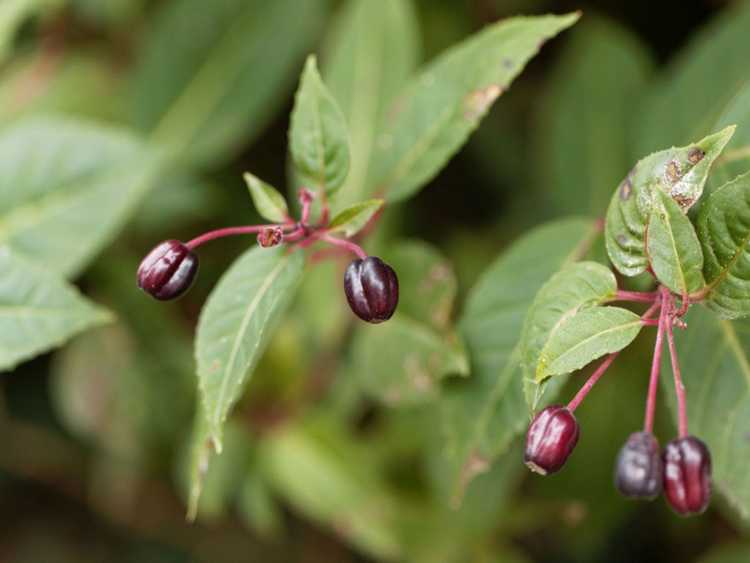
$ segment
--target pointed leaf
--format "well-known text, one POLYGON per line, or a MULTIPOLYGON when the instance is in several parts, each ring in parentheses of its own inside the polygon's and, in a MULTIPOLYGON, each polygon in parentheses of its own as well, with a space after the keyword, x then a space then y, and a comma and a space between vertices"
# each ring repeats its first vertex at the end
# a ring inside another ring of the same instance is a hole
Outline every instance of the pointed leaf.
POLYGON ((640 332, 642 324, 639 316, 625 309, 614 307, 594 307, 579 312, 563 321, 558 329, 547 342, 541 354, 536 373, 536 381, 540 382, 551 376, 567 374, 580 369, 601 356, 619 351, 629 345, 640 332))
POLYGON ((75 288, 53 274, 12 254, 7 248, 0 248, 0 270, 2 274, 0 281, 0 371, 12 370, 16 365, 37 355, 62 345, 68 339, 86 329, 109 322, 112 318, 108 312, 85 299, 75 288))
POLYGON ((365 227, 372 218, 383 206, 385 200, 379 199, 372 199, 355 204, 343 210, 334 217, 331 221, 328 228, 329 232, 334 233, 341 233, 346 237, 352 237, 365 227))
POLYGON ((243 177, 248 187, 252 199, 257 211, 266 220, 276 223, 281 223, 285 221, 289 215, 288 208, 285 198, 273 187, 250 173, 245 173, 243 177))
POLYGON ((706 304, 725 318, 738 318, 750 315, 750 251, 747 247, 750 243, 750 173, 743 175, 713 191, 702 205, 699 214, 697 224, 698 236, 701 242, 705 259, 704 264, 704 273, 708 287, 706 304))
POLYGON ((561 16, 517 17, 496 23, 447 51, 425 67, 411 82, 397 100, 387 128, 381 136, 373 167, 377 191, 386 194, 387 201, 399 201, 412 195, 436 175, 476 128, 493 103, 510 85, 526 64, 538 51, 540 45, 574 23, 579 18, 578 13, 561 16))
POLYGON ((330 195, 337 191, 346 179, 349 170, 350 158, 348 134, 346 121, 335 100, 326 87, 318 72, 315 56, 310 56, 307 61, 295 99, 295 105, 292 113, 289 137, 290 149, 298 180, 307 187, 322 191, 330 195))
POLYGON ((246 380, 250 376, 274 329, 292 298, 302 274, 304 259, 300 252, 288 253, 286 248, 264 249, 256 247, 248 251, 237 260, 223 276, 209 297, 199 319, 196 337, 196 355, 200 395, 208 422, 208 432, 215 445, 217 452, 221 451, 222 428, 230 410, 242 393, 246 380))

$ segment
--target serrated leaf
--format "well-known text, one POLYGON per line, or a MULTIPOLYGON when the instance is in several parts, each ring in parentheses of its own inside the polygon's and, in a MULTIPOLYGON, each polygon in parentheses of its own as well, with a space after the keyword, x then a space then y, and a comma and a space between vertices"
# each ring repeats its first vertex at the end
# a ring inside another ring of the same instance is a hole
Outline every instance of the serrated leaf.
POLYGON ((351 150, 351 164, 349 176, 333 202, 334 208, 339 209, 372 195, 371 161, 377 137, 381 131, 386 113, 394 98, 414 72, 419 58, 419 32, 416 14, 411 0, 351 0, 345 4, 327 43, 322 68, 324 78, 340 106, 349 126, 351 150))
POLYGON ((451 157, 464 143, 495 101, 538 51, 541 44, 578 20, 578 13, 561 16, 517 17, 496 23, 447 51, 425 67, 410 83, 398 98, 388 124, 378 143, 378 151, 374 156, 373 173, 377 192, 385 194, 387 201, 399 201, 412 195, 435 176, 451 157))
POLYGON ((525 318, 519 344, 519 349, 526 400, 530 410, 535 411, 541 398, 544 388, 539 374, 544 372, 544 351, 549 341, 557 337, 568 318, 575 316, 578 312, 597 305, 614 296, 617 289, 616 277, 607 267, 594 262, 580 262, 565 267, 550 278, 538 292, 525 318))
POLYGON ((658 193, 667 194, 677 203, 683 212, 687 212, 702 195, 711 167, 733 135, 735 127, 731 126, 689 145, 681 147, 674 147, 654 153, 640 160, 621 183, 612 196, 607 213, 605 232, 607 251, 614 266, 623 275, 634 276, 646 271, 648 264, 646 248, 646 231, 658 193))
POLYGON ((210 295, 201 313, 198 323, 195 348, 198 371, 199 390, 208 422, 208 432, 219 454, 221 451, 222 428, 230 410, 239 397, 274 329, 291 300, 302 275, 304 259, 300 252, 288 252, 286 248, 264 249, 256 247, 242 254, 222 277, 210 295))
POLYGON ((352 237, 365 227, 372 218, 383 206, 385 200, 379 199, 373 199, 358 203, 347 208, 338 213, 331 221, 328 227, 329 232, 334 233, 341 233, 346 237, 352 237))
POLYGON ((464 347, 455 335, 443 336, 432 329, 399 313, 387 322, 377 326, 363 326, 358 329, 353 344, 353 359, 352 368, 363 389, 370 395, 389 405, 412 405, 435 399, 440 393, 439 380, 448 375, 469 375, 469 364, 464 347))
POLYGON ((346 121, 337 103, 323 82, 319 74, 315 57, 311 55, 307 60, 295 99, 295 104, 291 117, 289 144, 297 179, 303 186, 332 195, 341 187, 349 172, 350 158, 348 133, 346 121))
POLYGON ((703 264, 703 255, 700 244, 694 228, 688 217, 683 213, 677 202, 662 192, 657 191, 648 227, 647 250, 650 264, 658 280, 674 292, 683 295, 698 291, 704 287, 705 283, 702 272, 703 264))
POLYGON ((526 313, 540 287, 560 268, 581 258, 586 252, 597 233, 593 222, 576 219, 557 222, 535 229, 513 245, 493 263, 470 293, 459 326, 471 361, 471 377, 446 389, 441 400, 441 411, 447 444, 445 454, 451 469, 450 488, 455 499, 459 498, 471 479, 488 468, 491 463, 506 450, 528 422, 528 413, 524 398, 518 344, 526 313))
POLYGON ((750 315, 750 252, 747 247, 750 242, 750 173, 741 176, 713 191, 702 205, 697 219, 697 230, 704 254, 704 273, 707 285, 706 304, 724 318, 737 318, 750 315))
POLYGON ((6 248, 0 248, 0 331, 0 371, 12 370, 20 363, 63 344, 71 337, 89 328, 111 321, 112 317, 107 311, 95 305, 79 294, 76 289, 52 273, 13 254, 6 248))
POLYGON ((316 36, 326 11, 324 2, 317 0, 273 0, 214 0, 208 8, 204 0, 179 0, 165 4, 156 15, 144 41, 135 73, 132 99, 134 125, 176 155, 204 167, 221 163, 261 132, 286 100, 285 93, 293 81, 297 66, 316 36))
MULTIPOLYGON (((714 486, 745 521, 750 520, 750 474, 747 470, 747 461, 750 457, 750 442, 746 433, 750 427, 750 355, 750 324, 746 321, 726 321, 702 307, 693 307, 685 318, 689 329, 675 332, 676 345, 682 369, 682 377, 687 393, 689 432, 706 442, 711 452, 714 486)), ((676 408, 669 356, 664 354, 662 370, 667 377, 661 377, 668 394, 672 411, 676 416, 676 408)))
POLYGON ((35 118, 19 122, 4 129, 0 136, 0 244, 7 245, 17 254, 44 264, 48 268, 70 278, 76 276, 113 237, 132 213, 155 181, 159 162, 157 154, 150 154, 138 139, 125 132, 71 119, 53 118, 35 118))
POLYGON ((243 177, 248 187, 252 199, 258 213, 267 220, 276 223, 283 223, 288 217, 289 213, 287 204, 285 199, 275 188, 259 179, 251 173, 245 173, 243 177))
POLYGON ((567 374, 586 366, 592 361, 606 354, 610 354, 623 349, 633 341, 643 326, 639 316, 625 309, 614 307, 595 307, 580 311, 564 320, 546 343, 541 353, 535 376, 538 383, 551 376, 567 374))

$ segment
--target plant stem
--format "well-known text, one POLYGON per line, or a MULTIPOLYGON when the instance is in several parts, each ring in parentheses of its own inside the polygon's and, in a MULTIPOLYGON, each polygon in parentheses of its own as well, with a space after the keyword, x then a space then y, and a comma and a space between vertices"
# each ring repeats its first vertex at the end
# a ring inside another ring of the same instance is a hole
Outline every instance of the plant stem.
POLYGON ((664 332, 667 312, 667 308, 662 300, 659 305, 661 309, 658 322, 658 326, 654 351, 651 370, 647 398, 644 425, 644 431, 651 433, 653 429, 656 405, 656 401, 660 371, 664 332))
MULTIPOLYGON (((681 375, 681 371, 674 341, 672 322, 667 322, 666 325, 667 338, 674 380, 675 390, 678 403, 678 429, 680 438, 688 435, 688 423, 686 399, 686 392, 681 375)), ((670 313, 673 305, 670 301, 670 313)))
POLYGON ((633 291, 617 290, 613 301, 622 301, 655 303, 659 296, 659 292, 643 292, 633 291))
POLYGON ((599 366, 584 384, 578 392, 568 404, 567 407, 573 413, 598 381, 610 366, 620 352, 616 352, 609 355, 599 366))
POLYGON ((213 240, 229 236, 257 233, 269 228, 275 228, 279 227, 285 230, 294 229, 295 224, 285 224, 281 225, 275 224, 270 224, 266 225, 253 225, 234 227, 228 227, 207 232, 187 242, 186 245, 189 249, 193 250, 205 243, 213 240))
POLYGON ((348 240, 336 238, 326 234, 320 234, 317 238, 331 244, 345 249, 353 253, 359 257, 357 258, 364 259, 368 257, 367 253, 358 245, 348 240))

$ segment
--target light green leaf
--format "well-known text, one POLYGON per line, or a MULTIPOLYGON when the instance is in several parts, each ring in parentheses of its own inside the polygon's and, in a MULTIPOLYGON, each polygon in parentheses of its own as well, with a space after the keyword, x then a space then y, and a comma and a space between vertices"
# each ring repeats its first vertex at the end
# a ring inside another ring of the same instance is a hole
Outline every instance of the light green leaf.
POLYGON ((565 337, 558 334, 565 325, 565 321, 580 311, 597 305, 614 296, 617 289, 616 277, 607 267, 594 262, 581 262, 564 267, 547 281, 537 294, 526 315, 519 345, 519 349, 523 372, 525 396, 530 410, 536 410, 544 389, 542 383, 546 360, 544 353, 550 340, 565 337))
POLYGON ((674 292, 683 295, 698 291, 705 286, 702 272, 703 264, 703 253, 693 225, 680 208, 677 202, 661 191, 657 191, 648 228, 647 250, 651 266, 658 280, 674 292))
POLYGON ((19 122, 3 130, 0 139, 0 245, 8 245, 18 254, 42 263, 48 268, 69 277, 75 277, 114 236, 137 207, 139 202, 155 181, 159 163, 158 154, 150 154, 136 138, 122 131, 62 118, 35 118, 19 122))
POLYGON ((350 134, 351 164, 349 176, 335 198, 334 207, 339 209, 371 196, 373 189, 370 172, 376 139, 381 131, 386 113, 394 98, 414 72, 419 58, 419 31, 415 11, 411 0, 351 0, 345 4, 326 45, 322 67, 324 79, 340 106, 348 124, 350 134))
POLYGON ((53 274, 12 254, 7 248, 0 248, 0 342, 0 371, 11 370, 20 363, 61 345, 73 336, 89 328, 109 322, 113 319, 108 312, 85 299, 75 288, 53 274))
POLYGON ((135 73, 133 98, 133 122, 138 129, 151 134, 154 141, 170 148, 173 154, 203 166, 210 166, 224 161, 261 132, 285 101, 285 93, 292 83, 299 62, 315 38, 325 13, 325 3, 319 0, 214 0, 208 6, 204 0, 179 0, 166 3, 155 17, 146 38, 135 73))
POLYGON ((356 374, 362 388, 370 395, 389 405, 410 405, 434 399, 440 393, 439 380, 446 375, 469 375, 468 359, 462 344, 455 335, 442 336, 427 326, 412 320, 399 313, 387 322, 377 326, 363 326, 358 329, 353 344, 353 360, 352 371, 356 374))
POLYGON ((580 369, 601 356, 619 351, 629 345, 640 332, 642 324, 639 316, 625 309, 614 307, 595 307, 582 310, 562 321, 559 327, 547 342, 542 351, 535 375, 538 383, 551 376, 567 374, 580 369))
POLYGON ((638 162, 621 183, 613 195, 607 212, 605 233, 607 250, 612 263, 619 272, 627 276, 634 276, 646 271, 648 264, 645 245, 647 227, 658 193, 667 194, 677 203, 683 212, 687 212, 700 198, 712 166, 734 133, 735 128, 731 126, 684 147, 674 147, 651 154, 638 162))
MULTIPOLYGON (((675 336, 687 397, 689 432, 707 442, 712 456, 714 486, 745 521, 750 520, 750 474, 747 470, 747 461, 750 457, 750 444, 747 433, 750 426, 750 355, 750 325, 745 321, 726 321, 702 307, 693 307, 685 318, 689 330, 675 332, 675 336)), ((676 415, 674 391, 669 364, 669 355, 665 353, 662 368, 667 376, 661 379, 668 393, 672 412, 676 415)))
POLYGON ((256 247, 244 253, 222 277, 208 299, 201 313, 197 328, 195 353, 198 367, 199 391, 208 422, 208 433, 214 443, 217 453, 221 452, 222 428, 230 410, 241 394, 246 380, 250 376, 274 329, 290 302, 302 275, 304 260, 300 252, 288 252, 286 248, 264 249, 256 247))
POLYGON ((454 498, 458 499, 472 478, 487 469, 496 458, 507 450, 513 440, 528 423, 528 412, 524 398, 518 344, 526 313, 539 289, 555 272, 585 255, 597 233, 593 222, 575 219, 553 223, 536 229, 517 242, 493 263, 470 293, 459 325, 471 362, 471 377, 454 383, 441 398, 443 425, 447 443, 445 454, 451 468, 450 487, 454 498))
POLYGON ((704 257, 704 273, 708 288, 706 304, 724 318, 737 318, 750 315, 750 252, 747 247, 750 242, 750 173, 741 176, 713 191, 702 205, 698 216, 697 225, 698 236, 702 245, 704 257))
POLYGON ((541 90, 539 126, 533 131, 540 158, 536 167, 540 190, 549 197, 558 213, 586 213, 601 215, 611 195, 611 190, 627 172, 631 164, 629 143, 640 94, 645 88, 652 66, 649 54, 636 36, 615 22, 588 15, 574 28, 551 77, 541 90))
POLYGON ((283 223, 288 217, 289 213, 287 204, 285 199, 275 188, 259 179, 251 173, 245 173, 243 177, 248 187, 252 199, 258 213, 266 220, 276 223, 283 223))
POLYGON ((307 61, 295 99, 295 105, 291 117, 289 144, 297 179, 304 186, 331 195, 341 187, 348 174, 350 162, 349 141, 346 121, 335 100, 326 87, 318 72, 315 56, 310 56, 307 61))
POLYGON ((351 237, 360 231, 384 205, 384 200, 380 199, 373 199, 358 203, 347 208, 338 213, 331 221, 328 228, 329 232, 334 233, 342 233, 346 238, 351 237))
POLYGON ((574 23, 579 17, 578 13, 561 16, 517 17, 496 23, 447 51, 425 67, 398 98, 388 124, 378 143, 373 166, 376 191, 385 194, 388 201, 399 201, 412 195, 435 176, 451 157, 464 143, 495 101, 538 51, 541 44, 574 23))

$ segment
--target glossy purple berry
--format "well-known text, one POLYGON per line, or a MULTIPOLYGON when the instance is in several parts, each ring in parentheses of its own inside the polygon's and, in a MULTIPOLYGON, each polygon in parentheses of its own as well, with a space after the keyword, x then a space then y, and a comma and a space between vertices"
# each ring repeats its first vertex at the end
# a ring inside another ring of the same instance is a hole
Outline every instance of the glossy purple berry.
POLYGON ((142 261, 137 272, 137 281, 138 287, 158 300, 170 300, 179 297, 189 289, 195 277, 198 267, 198 260, 196 255, 182 242, 175 240, 169 240, 161 243, 152 250, 142 261))
POLYGON ((366 258, 353 261, 347 268, 344 279, 344 287, 347 299, 351 309, 362 320, 372 323, 379 323, 391 318, 397 306, 399 297, 399 289, 397 276, 393 269, 377 257, 370 256, 366 258))
POLYGON ((575 417, 572 412, 563 406, 553 405, 541 410, 532 421, 527 432, 524 460, 527 466, 533 471, 544 475, 556 472, 560 470, 575 447, 579 437, 579 426, 575 417))
POLYGON ((666 445, 663 454, 663 485, 665 495, 670 506, 679 514, 685 516, 702 513, 707 507, 710 501, 711 493, 711 457, 708 449, 704 442, 692 436, 674 439, 666 445))
POLYGON ((657 439, 649 432, 637 432, 630 435, 618 454, 615 469, 615 487, 626 497, 638 499, 655 499, 662 491, 662 462, 661 453, 657 439))

